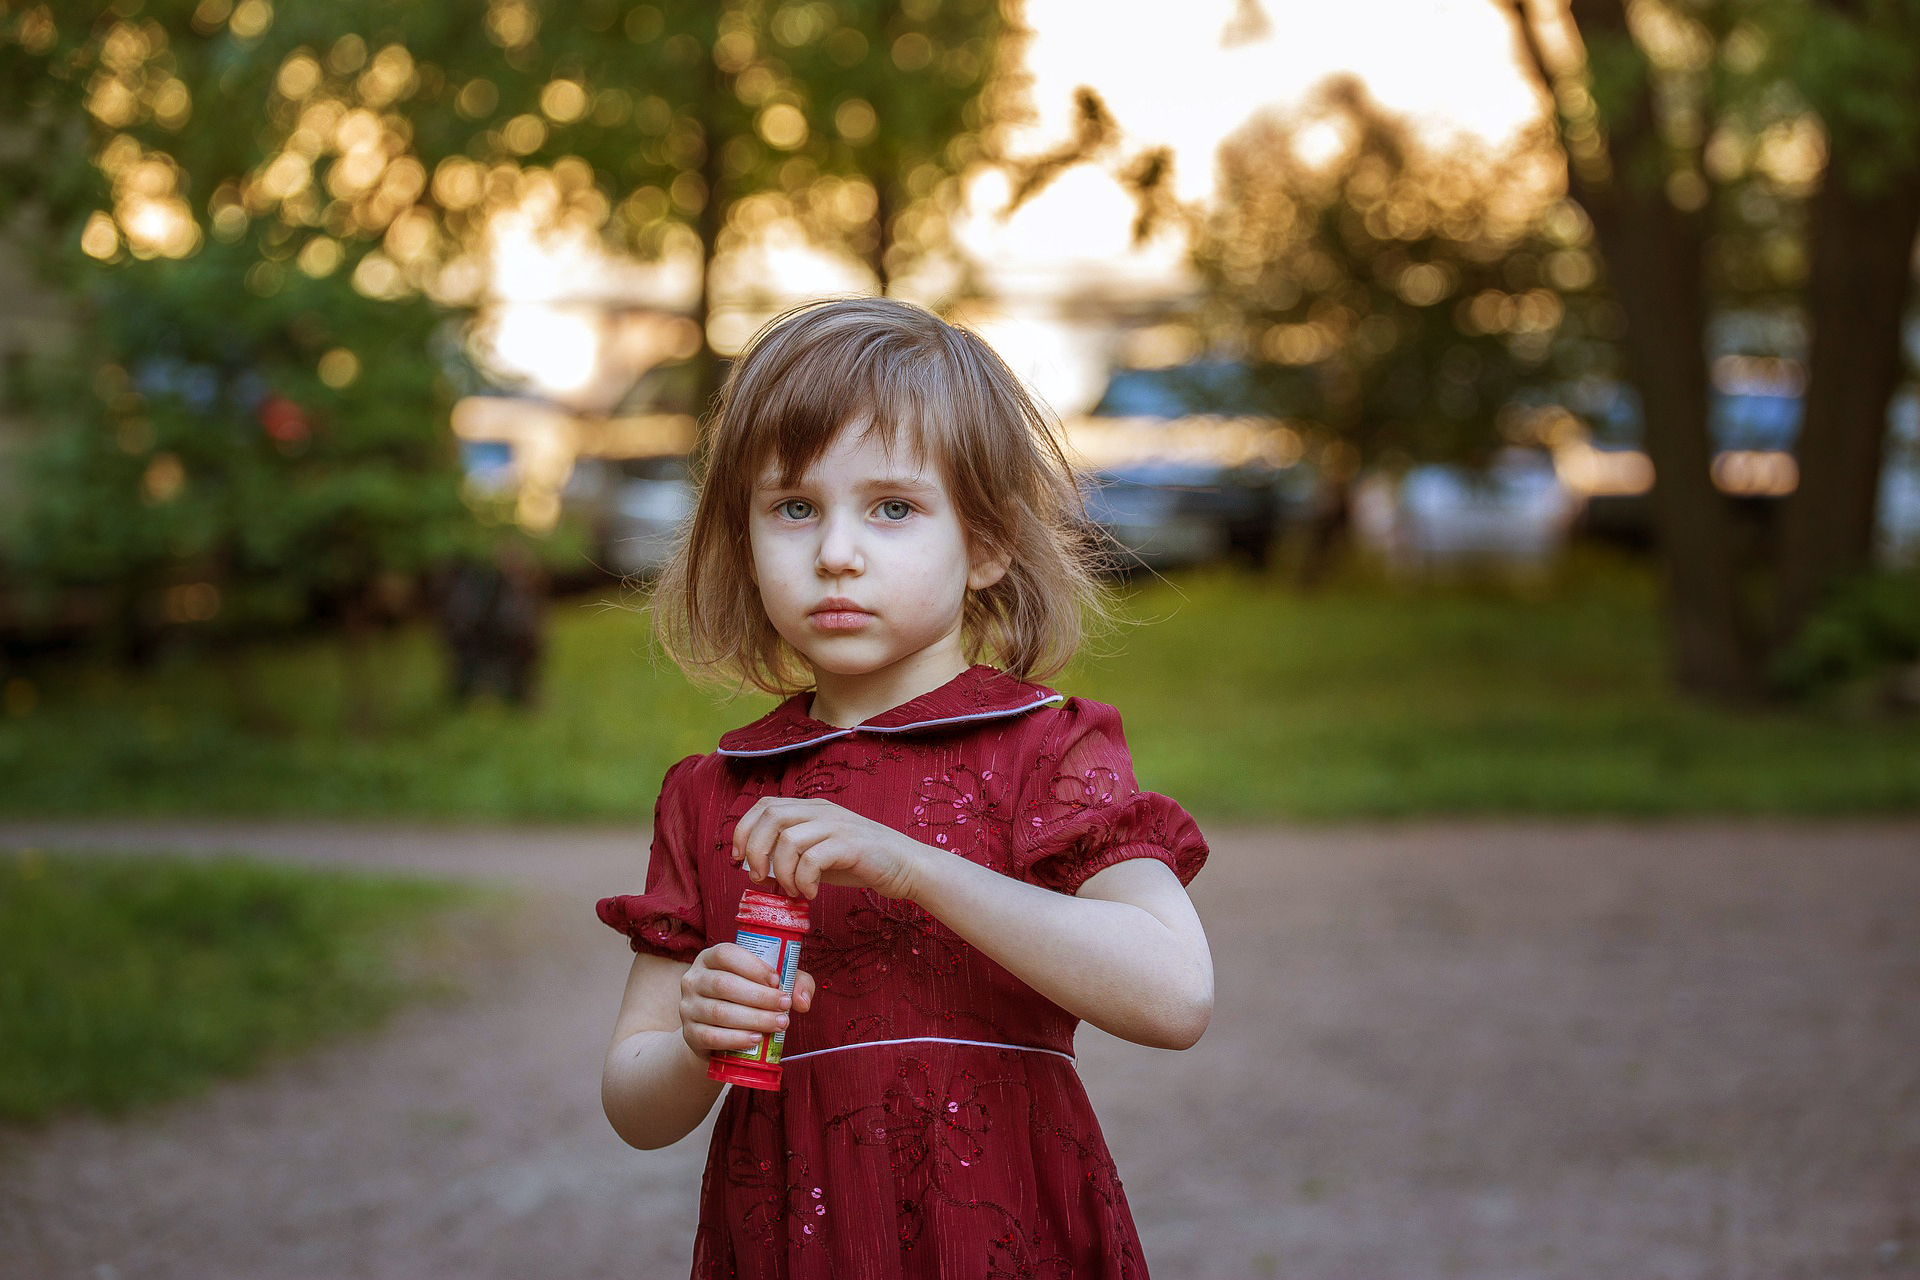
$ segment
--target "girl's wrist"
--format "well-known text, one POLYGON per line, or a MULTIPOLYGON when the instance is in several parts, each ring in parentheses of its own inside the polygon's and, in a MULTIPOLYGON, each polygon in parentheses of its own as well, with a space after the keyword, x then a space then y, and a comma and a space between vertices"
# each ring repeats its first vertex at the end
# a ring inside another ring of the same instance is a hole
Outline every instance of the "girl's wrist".
POLYGON ((899 837, 911 848, 903 855, 905 891, 898 896, 912 901, 923 908, 929 908, 930 901, 937 902, 943 897, 953 875, 974 865, 966 859, 936 846, 925 844, 903 834, 899 837))
MULTIPOLYGON (((703 1087, 709 1083, 706 1073, 710 1056, 696 1047, 687 1037, 683 1029, 673 1036, 676 1046, 674 1069, 679 1073, 683 1080, 703 1087)), ((713 1091, 718 1092, 717 1085, 713 1091)))
POLYGON ((893 832, 899 843, 899 872, 895 883, 882 890, 883 896, 894 899, 918 901, 928 887, 932 861, 944 851, 922 843, 903 833, 893 832))

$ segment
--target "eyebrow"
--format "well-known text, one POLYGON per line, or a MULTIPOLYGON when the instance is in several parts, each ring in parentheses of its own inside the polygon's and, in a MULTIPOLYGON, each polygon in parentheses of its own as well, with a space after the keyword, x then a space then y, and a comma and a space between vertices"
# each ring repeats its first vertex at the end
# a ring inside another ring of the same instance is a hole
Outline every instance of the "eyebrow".
POLYGON ((937 492, 938 486, 917 475, 912 476, 889 476, 877 477, 861 486, 868 491, 891 490, 916 490, 924 492, 937 492))
MULTIPOLYGON (((900 491, 911 491, 926 494, 935 494, 939 492, 939 485, 917 475, 878 476, 859 485, 863 492, 900 491)), ((755 492, 776 492, 799 488, 800 484, 788 485, 779 484, 777 477, 770 477, 755 486, 755 492)))

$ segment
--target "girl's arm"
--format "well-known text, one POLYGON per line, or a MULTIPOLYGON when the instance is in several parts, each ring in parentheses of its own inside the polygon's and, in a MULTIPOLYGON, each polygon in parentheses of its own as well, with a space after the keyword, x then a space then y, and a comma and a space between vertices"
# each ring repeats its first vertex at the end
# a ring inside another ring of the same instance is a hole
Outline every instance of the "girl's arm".
POLYGON ((755 880, 774 879, 785 893, 812 898, 821 882, 869 887, 887 897, 911 899, 976 948, 1069 1012, 1116 1036, 1156 1047, 1187 1048, 1199 1039, 1210 1019, 1213 1001, 1212 964, 1204 932, 1182 885, 1168 866, 1149 857, 1125 861, 1096 872, 1074 897, 1020 881, 909 837, 825 800, 769 798, 758 801, 736 828, 734 853, 755 880))
MULTIPOLYGON (((707 1077, 708 1054, 717 1049, 755 1048, 759 1036, 785 1027, 789 1002, 770 966, 730 941, 707 948, 690 964, 644 953, 635 956, 603 1071, 602 1106, 616 1133, 632 1146, 649 1150, 670 1145, 693 1130, 708 1115, 723 1085, 707 1077)), ((797 977, 791 1006, 802 1013, 812 1004, 813 978, 803 972, 797 977)))
POLYGON ((1213 1004, 1213 975, 1208 941, 1186 891, 1166 864, 1147 857, 1120 862, 1093 874, 1074 897, 1017 880, 945 851, 922 845, 929 856, 920 858, 909 897, 962 938, 1068 1012, 1116 1036, 1153 1047, 1184 1050, 1197 1042, 1209 1023, 1213 1004))

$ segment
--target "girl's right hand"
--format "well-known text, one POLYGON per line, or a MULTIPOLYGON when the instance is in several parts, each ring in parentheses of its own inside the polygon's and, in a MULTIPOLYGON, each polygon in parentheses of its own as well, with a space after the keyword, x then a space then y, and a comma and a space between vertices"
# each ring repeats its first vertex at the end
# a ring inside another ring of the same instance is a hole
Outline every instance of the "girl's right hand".
POLYGON ((811 1005, 816 983, 806 971, 798 971, 791 1001, 780 989, 779 978, 771 966, 733 942, 712 945, 698 954, 682 977, 679 1007, 682 1035, 689 1047, 702 1056, 721 1050, 756 1050, 762 1035, 771 1035, 787 1027, 790 1014, 807 1012, 811 1005))

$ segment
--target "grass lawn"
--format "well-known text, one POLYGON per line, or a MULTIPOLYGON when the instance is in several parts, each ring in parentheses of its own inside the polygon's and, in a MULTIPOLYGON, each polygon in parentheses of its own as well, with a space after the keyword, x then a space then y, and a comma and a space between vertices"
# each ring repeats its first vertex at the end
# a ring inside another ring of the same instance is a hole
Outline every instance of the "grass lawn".
MULTIPOLYGON (((1124 601, 1130 623, 1055 684, 1122 708, 1143 781, 1211 818, 1338 818, 1448 813, 1743 814, 1886 812, 1920 810, 1920 722, 1883 719, 1839 706, 1735 714, 1686 704, 1664 686, 1651 583, 1639 569, 1588 560, 1533 588, 1404 587, 1356 578, 1307 597, 1281 579, 1220 568, 1130 587, 1124 601)), ((484 704, 456 713, 443 704, 437 654, 426 631, 395 634, 372 655, 360 687, 372 728, 349 732, 342 652, 325 640, 237 657, 177 657, 138 677, 76 666, 37 671, 34 709, 0 723, 0 813, 19 815, 172 813, 543 820, 644 820, 665 767, 770 705, 758 697, 722 704, 652 658, 643 615, 570 600, 556 605, 543 701, 532 714, 484 704)))
POLYGON ((36 1121, 70 1109, 112 1113, 192 1091, 213 1077, 241 1074, 265 1059, 341 1032, 372 1027, 401 1000, 435 988, 425 977, 407 975, 409 953, 441 911, 473 896, 471 890, 409 878, 320 872, 234 860, 188 861, 29 854, 0 854, 0 1122, 36 1121))

